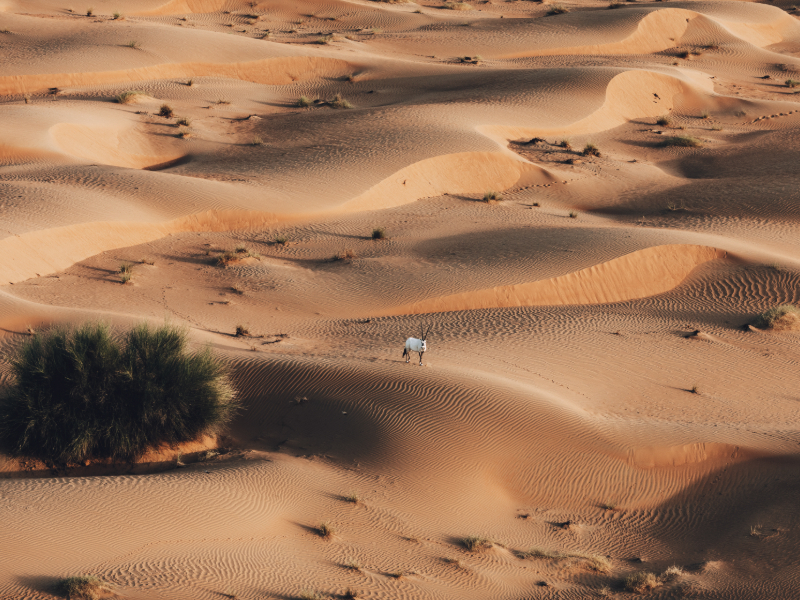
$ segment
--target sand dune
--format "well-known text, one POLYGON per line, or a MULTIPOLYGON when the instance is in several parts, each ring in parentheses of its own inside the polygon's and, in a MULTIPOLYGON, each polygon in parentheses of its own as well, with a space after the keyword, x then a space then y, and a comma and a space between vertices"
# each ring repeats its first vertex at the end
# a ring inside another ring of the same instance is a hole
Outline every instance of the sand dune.
POLYGON ((659 586, 642 598, 794 598, 798 583, 798 333, 748 329, 758 314, 779 304, 800 304, 798 132, 800 125, 800 14, 785 2, 566 3, 400 3, 333 0, 141 0, 90 7, 47 0, 0 0, 0 395, 12 384, 11 356, 36 332, 93 321, 106 321, 117 335, 140 321, 187 326, 192 349, 210 348, 228 366, 242 409, 222 435, 153 449, 132 465, 94 459, 78 465, 55 465, 0 454, 0 597, 38 600, 57 598, 56 583, 67 575, 92 574, 114 585, 119 597, 146 600, 343 598, 473 599, 632 597, 624 578, 639 571, 654 572, 659 586), (405 363, 402 343, 429 325, 428 352, 405 363), (469 551, 468 536, 487 538, 483 550, 469 551), (132 89, 142 92, 128 105, 114 99, 132 89))

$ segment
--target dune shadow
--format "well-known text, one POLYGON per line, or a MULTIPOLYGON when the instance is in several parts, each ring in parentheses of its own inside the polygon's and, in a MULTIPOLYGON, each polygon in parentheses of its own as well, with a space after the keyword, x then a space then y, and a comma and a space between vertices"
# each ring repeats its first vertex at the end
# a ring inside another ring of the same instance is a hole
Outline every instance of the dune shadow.
POLYGON ((18 583, 32 590, 42 593, 55 595, 58 590, 58 586, 62 579, 57 577, 45 575, 23 575, 15 578, 18 583))

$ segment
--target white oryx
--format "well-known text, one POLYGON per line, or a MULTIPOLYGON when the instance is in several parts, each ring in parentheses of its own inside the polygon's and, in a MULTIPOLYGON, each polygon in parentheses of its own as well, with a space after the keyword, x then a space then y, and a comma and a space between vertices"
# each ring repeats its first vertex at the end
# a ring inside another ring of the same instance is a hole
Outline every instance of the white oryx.
POLYGON ((427 349, 426 342, 426 338, 430 330, 430 325, 424 333, 421 325, 421 330, 422 335, 421 339, 413 338, 409 338, 406 340, 403 353, 403 357, 406 358, 406 364, 410 361, 411 352, 418 352, 420 360, 419 364, 422 366, 422 356, 427 349))

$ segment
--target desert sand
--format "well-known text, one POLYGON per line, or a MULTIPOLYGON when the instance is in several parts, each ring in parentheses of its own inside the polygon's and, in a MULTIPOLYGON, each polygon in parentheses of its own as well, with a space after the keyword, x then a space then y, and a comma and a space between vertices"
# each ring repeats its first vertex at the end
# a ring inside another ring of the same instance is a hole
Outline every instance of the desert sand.
POLYGON ((95 463, 58 470, 30 460, 0 455, 0 599, 50 599, 60 578, 88 573, 111 583, 120 598, 164 600, 328 598, 491 599, 634 597, 621 582, 632 573, 653 572, 661 585, 643 595, 655 598, 800 599, 800 334, 747 328, 757 314, 776 305, 800 302, 800 90, 784 82, 800 79, 800 12, 786 0, 762 3, 727 0, 606 3, 594 0, 383 3, 364 0, 101 0, 80 4, 59 0, 0 0, 0 389, 10 383, 9 357, 36 331, 100 320, 121 331, 144 320, 188 326, 194 348, 208 345, 228 364, 242 407, 226 435, 176 448, 157 448, 134 465, 95 463), (423 367, 401 358, 404 340, 431 326, 423 367), (693 139, 693 148, 662 144, 680 135, 693 139), (122 263, 133 263, 133 279, 121 283, 122 263), (470 535, 488 540, 471 551, 464 542, 470 535))

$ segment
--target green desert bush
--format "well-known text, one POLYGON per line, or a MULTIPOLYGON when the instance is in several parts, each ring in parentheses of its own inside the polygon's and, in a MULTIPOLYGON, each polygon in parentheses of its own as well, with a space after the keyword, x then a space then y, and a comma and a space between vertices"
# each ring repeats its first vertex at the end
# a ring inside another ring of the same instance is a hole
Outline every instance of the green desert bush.
POLYGON ((312 105, 312 101, 306 96, 302 96, 298 99, 297 103, 297 107, 308 107, 312 105))
POLYGON ((337 109, 350 109, 354 106, 347 100, 343 98, 341 94, 337 94, 331 102, 330 100, 330 107, 337 109))
POLYGON ((785 304, 774 307, 760 314, 753 323, 753 326, 763 329, 770 329, 778 331, 783 331, 800 330, 800 309, 791 304, 785 304))
POLYGON ((61 580, 58 585, 58 591, 69 600, 97 600, 113 591, 110 585, 93 576, 74 576, 61 580))
POLYGON ((788 79, 785 81, 785 85, 790 88, 794 88, 800 86, 800 81, 792 79, 788 79))
POLYGON ((491 190, 484 193, 483 198, 484 202, 490 203, 497 202, 502 200, 502 194, 491 190))
POLYGON ((493 544, 493 542, 487 538, 479 536, 469 536, 462 539, 463 545, 470 551, 474 552, 479 551, 490 548, 493 544))
POLYGON ((704 143, 700 139, 690 136, 680 135, 682 136, 675 136, 669 137, 660 142, 659 146, 664 147, 702 147, 704 143))
POLYGON ((599 149, 595 144, 591 143, 587 143, 584 148, 582 152, 582 156, 593 156, 600 157, 601 155, 599 149))
POLYGON ((90 459, 133 460, 155 446, 186 442, 217 432, 230 420, 236 408, 233 391, 222 363, 207 349, 194 353, 187 352, 187 331, 169 324, 152 329, 146 323, 135 327, 116 341, 106 325, 91 322, 76 329, 57 329, 45 334, 36 334, 11 357, 12 386, 0 403, 0 449, 11 455, 35 458, 50 464, 75 464, 90 459))

